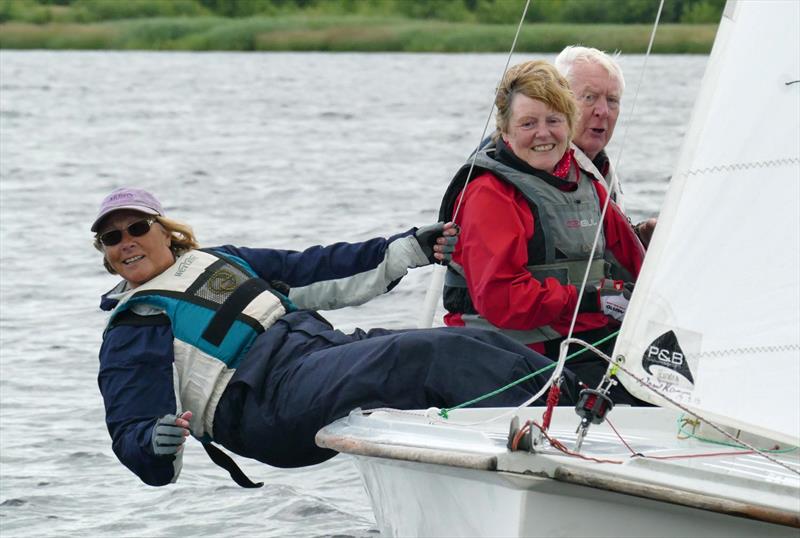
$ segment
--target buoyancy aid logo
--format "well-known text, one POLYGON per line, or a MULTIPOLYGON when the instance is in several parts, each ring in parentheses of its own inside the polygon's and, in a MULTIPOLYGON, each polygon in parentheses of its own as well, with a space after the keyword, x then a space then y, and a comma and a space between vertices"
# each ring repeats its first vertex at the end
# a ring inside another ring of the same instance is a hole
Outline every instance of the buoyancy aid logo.
POLYGON ((190 254, 186 256, 179 262, 177 271, 175 273, 176 277, 182 276, 189 267, 191 265, 195 262, 197 258, 194 254, 190 254))
POLYGON ((219 294, 229 293, 235 290, 238 286, 239 282, 235 275, 231 271, 224 269, 220 269, 213 273, 213 274, 209 279, 207 284, 210 290, 219 294))
POLYGON ((590 219, 570 219, 566 220, 565 224, 567 228, 575 229, 579 228, 588 227, 592 227, 597 226, 598 222, 594 217, 590 219))
POLYGON ((646 348, 642 360, 642 366, 647 373, 668 384, 680 384, 682 379, 694 386, 694 381, 686 355, 682 349, 674 332, 668 331, 657 338, 646 348))

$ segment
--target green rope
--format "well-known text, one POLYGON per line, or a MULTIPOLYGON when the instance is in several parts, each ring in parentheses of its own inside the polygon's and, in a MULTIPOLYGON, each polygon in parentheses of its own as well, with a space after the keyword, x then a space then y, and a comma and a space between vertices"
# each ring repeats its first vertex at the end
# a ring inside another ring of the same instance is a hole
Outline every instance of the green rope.
MULTIPOLYGON (((683 428, 694 421, 687 419, 685 414, 681 414, 678 418, 678 434, 683 435, 687 438, 695 439, 702 442, 729 447, 743 449, 748 449, 749 447, 736 443, 732 443, 708 438, 697 435, 694 433, 694 429, 690 432, 683 428)), ((791 452, 797 450, 797 447, 790 447, 792 448, 762 450, 760 451, 772 454, 779 454, 791 452)))
MULTIPOLYGON (((557 362, 553 363, 506 385, 500 388, 468 401, 453 407, 441 409, 438 414, 444 419, 448 419, 448 413, 453 410, 466 407, 501 393, 513 387, 538 375, 555 367, 557 362)), ((593 343, 593 346, 596 347, 617 335, 619 330, 593 343)), ((589 349, 583 347, 582 349, 566 357, 565 362, 576 357, 589 349)))

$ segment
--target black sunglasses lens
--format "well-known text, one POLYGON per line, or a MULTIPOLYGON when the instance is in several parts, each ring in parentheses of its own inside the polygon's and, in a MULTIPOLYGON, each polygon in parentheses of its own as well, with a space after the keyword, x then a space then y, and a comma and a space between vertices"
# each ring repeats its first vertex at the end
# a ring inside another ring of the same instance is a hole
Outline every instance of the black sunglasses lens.
MULTIPOLYGON (((146 219, 132 223, 127 228, 128 234, 133 237, 140 237, 148 233, 151 227, 151 221, 146 219)), ((112 230, 100 235, 99 240, 104 246, 113 246, 121 242, 122 238, 122 230, 112 230)))
POLYGON ((151 226, 150 221, 146 220, 143 220, 132 223, 127 229, 129 234, 134 237, 139 237, 144 235, 148 233, 151 226))
POLYGON ((100 235, 99 239, 102 244, 106 246, 112 246, 118 244, 122 239, 122 232, 119 230, 112 230, 100 235))

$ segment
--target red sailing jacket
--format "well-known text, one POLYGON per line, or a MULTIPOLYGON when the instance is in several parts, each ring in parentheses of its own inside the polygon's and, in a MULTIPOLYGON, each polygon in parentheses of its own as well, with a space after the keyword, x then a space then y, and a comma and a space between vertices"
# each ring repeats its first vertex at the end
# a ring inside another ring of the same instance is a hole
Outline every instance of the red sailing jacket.
MULTIPOLYGON (((567 334, 573 313, 579 302, 578 291, 574 285, 563 285, 555 278, 548 278, 541 282, 535 279, 526 268, 529 256, 528 243, 534 233, 534 218, 529 204, 515 187, 487 172, 470 181, 456 220, 461 229, 453 260, 464 268, 473 304, 480 315, 497 327, 518 330, 527 330, 548 325, 563 335, 567 334)), ((644 255, 644 250, 622 211, 611 201, 603 223, 606 247, 634 277, 638 277, 644 255)), ((601 313, 587 312, 578 315, 574 333, 600 328, 615 322, 601 313)), ((464 326, 461 313, 447 313, 443 321, 449 326, 464 326)), ((593 181, 602 208, 608 194, 600 182, 593 181)), ((528 346, 543 353, 544 344, 539 343, 528 346)))

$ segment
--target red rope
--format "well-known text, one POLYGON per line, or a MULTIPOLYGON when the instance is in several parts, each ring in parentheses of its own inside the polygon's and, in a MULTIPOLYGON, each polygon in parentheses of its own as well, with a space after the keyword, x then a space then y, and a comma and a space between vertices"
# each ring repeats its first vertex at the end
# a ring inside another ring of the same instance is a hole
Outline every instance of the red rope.
MULTIPOLYGON (((562 442, 557 439, 550 436, 543 426, 534 421, 527 421, 515 435, 512 441, 511 450, 517 450, 519 441, 530 430, 531 426, 537 427, 553 448, 569 456, 576 457, 588 461, 599 463, 620 464, 624 461, 603 459, 586 456, 568 449, 562 442)), ((710 453, 684 454, 667 456, 650 456, 635 451, 622 437, 615 427, 609 421, 609 425, 620 440, 628 449, 632 453, 632 457, 640 457, 660 460, 683 459, 754 454, 755 452, 751 450, 739 451, 729 451, 710 453)))
POLYGON ((646 455, 635 451, 624 439, 608 418, 605 420, 620 440, 628 449, 631 453, 633 457, 641 457, 651 459, 663 460, 680 459, 686 459, 708 457, 740 455, 754 454, 756 452, 752 450, 736 451, 727 451, 711 453, 684 454, 665 456, 646 455))
POLYGON ((511 446, 511 450, 514 451, 518 450, 518 446, 519 442, 522 438, 530 429, 530 421, 526 421, 526 422, 517 432, 512 440, 511 446))
POLYGON ((642 455, 633 450, 630 445, 626 442, 608 418, 606 418, 606 421, 611 428, 620 440, 624 445, 634 456, 638 454, 638 455, 642 455))
POLYGON ((750 450, 743 451, 734 451, 710 453, 681 455, 665 456, 650 456, 642 454, 637 454, 643 457, 650 459, 666 460, 675 459, 684 459, 710 457, 740 455, 754 454, 757 452, 750 450))
POLYGON ((553 411, 559 400, 560 394, 560 382, 555 382, 551 387, 547 399, 547 407, 543 415, 541 428, 545 431, 549 429, 553 411))
POLYGON ((549 436, 542 426, 535 422, 532 424, 537 427, 554 448, 570 456, 577 457, 584 460, 597 462, 598 463, 622 464, 622 461, 610 460, 595 458, 583 455, 570 450, 558 440, 549 436))

